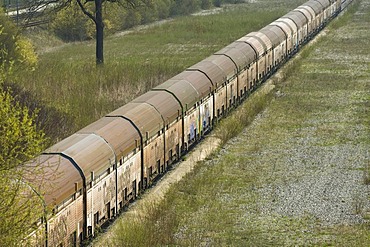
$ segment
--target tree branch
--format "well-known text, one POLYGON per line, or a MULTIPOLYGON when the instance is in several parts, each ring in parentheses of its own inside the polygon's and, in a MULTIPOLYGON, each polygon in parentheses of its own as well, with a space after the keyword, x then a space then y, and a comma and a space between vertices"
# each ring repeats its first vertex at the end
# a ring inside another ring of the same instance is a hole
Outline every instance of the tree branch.
POLYGON ((88 11, 87 10, 81 2, 81 0, 77 0, 77 2, 84 14, 88 16, 89 18, 93 20, 96 25, 96 19, 93 14, 88 11))

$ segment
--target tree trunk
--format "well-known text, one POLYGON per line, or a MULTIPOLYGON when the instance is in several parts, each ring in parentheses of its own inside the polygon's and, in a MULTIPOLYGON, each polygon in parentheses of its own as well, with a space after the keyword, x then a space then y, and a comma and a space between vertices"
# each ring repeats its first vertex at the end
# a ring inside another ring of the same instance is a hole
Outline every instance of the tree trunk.
POLYGON ((96 63, 98 64, 102 64, 104 63, 103 46, 103 41, 104 37, 103 33, 104 29, 104 25, 102 15, 102 1, 104 0, 95 0, 96 14, 95 12, 96 22, 96 63))

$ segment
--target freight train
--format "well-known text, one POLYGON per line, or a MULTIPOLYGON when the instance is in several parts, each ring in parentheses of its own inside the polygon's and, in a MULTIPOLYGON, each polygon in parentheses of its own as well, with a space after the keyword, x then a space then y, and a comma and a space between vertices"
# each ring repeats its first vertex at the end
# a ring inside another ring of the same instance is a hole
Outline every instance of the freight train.
POLYGON ((33 189, 38 195, 44 210, 37 224, 37 229, 30 234, 30 242, 37 246, 76 246, 93 237, 96 230, 104 223, 115 217, 159 176, 164 172, 201 138, 213 128, 219 119, 225 116, 227 112, 239 104, 283 63, 293 55, 334 17, 342 10, 342 4, 348 5, 349 0, 310 0, 256 32, 249 33, 203 60, 130 102, 51 147, 34 160, 27 164, 28 168, 36 167, 43 172, 29 181, 33 189))

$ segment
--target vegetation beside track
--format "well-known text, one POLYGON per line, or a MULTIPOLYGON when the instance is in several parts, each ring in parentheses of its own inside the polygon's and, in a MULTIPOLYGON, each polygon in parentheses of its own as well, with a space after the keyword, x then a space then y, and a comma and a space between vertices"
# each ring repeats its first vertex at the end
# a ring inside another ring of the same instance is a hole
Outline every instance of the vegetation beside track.
POLYGON ((161 25, 124 35, 118 35, 107 38, 105 42, 105 51, 106 61, 104 67, 96 71, 94 55, 95 42, 86 42, 67 44, 54 48, 47 45, 58 44, 60 42, 52 38, 34 39, 36 47, 39 47, 39 67, 32 72, 19 72, 10 80, 21 89, 30 92, 26 98, 27 103, 33 105, 36 98, 46 109, 44 114, 38 114, 42 121, 48 118, 48 108, 53 114, 60 113, 60 117, 54 116, 55 122, 46 123, 46 132, 54 141, 74 132, 122 105, 160 83, 180 72, 247 33, 259 29, 305 1, 273 1, 268 0, 238 5, 231 5, 217 15, 179 17, 161 25))
MULTIPOLYGON (((294 60, 282 74, 283 80, 275 79, 274 96, 266 110, 240 135, 232 139, 216 154, 200 164, 180 182, 173 187, 162 202, 157 205, 148 205, 138 217, 132 219, 124 218, 114 235, 112 245, 132 246, 165 245, 196 246, 367 246, 370 240, 369 150, 370 118, 369 109, 370 67, 370 52, 367 48, 370 33, 366 31, 370 23, 368 13, 370 5, 369 0, 359 0, 341 17, 333 22, 313 46, 304 49, 303 59, 294 60)), ((234 122, 232 117, 224 120, 220 125, 226 128, 234 122)))

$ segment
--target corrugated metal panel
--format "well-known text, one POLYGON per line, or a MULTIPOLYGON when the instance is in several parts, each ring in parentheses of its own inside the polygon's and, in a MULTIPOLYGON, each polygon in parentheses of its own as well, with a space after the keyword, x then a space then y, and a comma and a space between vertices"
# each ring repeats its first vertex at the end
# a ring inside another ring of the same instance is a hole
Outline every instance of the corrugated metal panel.
MULTIPOLYGON (((187 105, 190 110, 191 105, 192 106, 201 99, 201 98, 198 92, 194 86, 186 80, 182 80, 181 78, 177 79, 178 78, 172 78, 154 88, 153 90, 165 90, 173 94, 180 102, 185 111, 187 110, 186 107, 187 105)), ((209 81, 207 78, 206 79, 209 81)), ((209 87, 208 90, 209 92, 209 87)))
POLYGON ((273 42, 273 44, 275 47, 279 45, 286 40, 286 35, 283 30, 282 31, 280 27, 268 25, 259 31, 265 33, 273 42))
POLYGON ((109 167, 115 164, 115 153, 105 140, 98 136, 94 134, 78 134, 76 133, 60 142, 49 148, 45 153, 62 153, 72 158, 78 165, 83 171, 86 177, 86 181, 88 184, 91 180, 90 172, 94 171, 96 175, 100 175, 103 172, 109 167))
POLYGON ((157 135, 158 131, 162 130, 164 126, 163 120, 161 115, 157 112, 155 108, 149 104, 135 103, 131 102, 123 106, 106 115, 108 116, 121 116, 125 117, 133 122, 137 127, 140 131, 143 137, 143 141, 145 141, 152 136, 157 135))
POLYGON ((314 0, 320 3, 325 9, 329 7, 330 5, 330 4, 329 0, 314 0))
POLYGON ((259 32, 265 34, 271 42, 272 46, 272 48, 274 48, 280 43, 279 40, 279 39, 276 34, 267 28, 265 26, 265 28, 260 30, 259 32))
POLYGON ((232 47, 226 47, 215 53, 216 55, 220 55, 222 54, 229 57, 236 65, 238 69, 239 70, 246 67, 249 64, 246 62, 247 58, 244 53, 237 49, 232 47))
POLYGON ((277 26, 281 28, 279 29, 282 29, 286 35, 290 36, 292 34, 292 30, 290 26, 286 23, 279 21, 275 21, 273 22, 268 26, 277 26))
POLYGON ((175 98, 174 96, 167 92, 163 91, 150 91, 132 101, 135 103, 142 103, 144 102, 149 104, 155 107, 162 116, 165 122, 165 125, 172 123, 176 118, 180 116, 181 111, 181 107, 179 103, 175 98))
POLYGON ((49 206, 57 205, 61 203, 66 199, 71 197, 75 192, 75 183, 79 185, 78 189, 82 189, 82 178, 77 170, 70 161, 58 155, 42 155, 24 166, 31 171, 26 173, 26 178, 41 195, 44 195, 45 203, 49 206), (38 167, 35 170, 34 167, 38 167))
POLYGON ((188 70, 197 70, 201 71, 206 74, 208 78, 210 78, 214 87, 217 88, 225 82, 227 77, 226 73, 219 66, 212 62, 204 60, 202 60, 202 61, 190 67, 188 70))
POLYGON ((298 29, 302 28, 307 22, 307 21, 304 15, 302 14, 297 13, 299 12, 289 12, 289 13, 283 16, 282 18, 288 18, 292 20, 297 25, 298 29))
POLYGON ((253 32, 248 34, 245 36, 250 37, 255 37, 261 41, 263 46, 264 46, 266 52, 267 51, 269 50, 272 49, 272 43, 271 41, 264 33, 260 32, 253 32))
POLYGON ((286 23, 291 29, 295 34, 297 31, 297 24, 296 26, 295 22, 288 18, 283 18, 283 17, 276 20, 278 22, 280 21, 286 23))
POLYGON ((184 80, 188 82, 192 87, 196 89, 197 92, 196 97, 197 95, 197 100, 199 100, 205 97, 211 93, 213 87, 212 82, 208 79, 206 75, 199 71, 195 71, 185 70, 171 79, 176 80, 184 80))
POLYGON ((226 75, 227 80, 231 79, 237 72, 237 68, 236 66, 230 58, 224 55, 212 55, 203 60, 205 61, 208 61, 213 63, 222 69, 226 75))
POLYGON ((313 0, 311 1, 309 1, 303 4, 303 6, 308 6, 312 8, 315 12, 316 15, 320 14, 321 13, 322 13, 324 8, 323 7, 320 3, 313 0))
POLYGON ((307 23, 311 21, 312 19, 311 15, 307 10, 303 9, 302 9, 297 8, 297 9, 292 10, 294 11, 290 11, 294 13, 299 13, 303 15, 303 17, 304 15, 307 21, 307 23))
POLYGON ((250 45, 257 53, 257 57, 259 57, 263 56, 266 51, 266 45, 257 37, 249 37, 245 36, 237 40, 237 42, 244 42, 250 45))
POLYGON ((309 8, 313 11, 314 11, 315 15, 316 16, 321 13, 321 11, 319 7, 316 5, 319 3, 313 2, 307 2, 305 3, 301 6, 305 6, 309 8))
MULTIPOLYGON (((224 49, 233 48, 238 52, 236 53, 243 53, 244 55, 245 60, 244 63, 247 65, 251 64, 253 62, 257 59, 257 55, 253 48, 248 44, 244 42, 234 42, 230 44, 224 49)), ((243 62, 240 63, 237 64, 243 64, 243 62)))
POLYGON ((301 6, 296 9, 297 11, 301 11, 311 22, 315 17, 316 15, 313 9, 308 6, 301 6))
POLYGON ((78 132, 79 133, 94 133, 104 138, 113 148, 118 158, 126 156, 133 151, 136 147, 135 140, 140 140, 140 135, 128 120, 120 117, 105 117, 89 125, 78 132))

